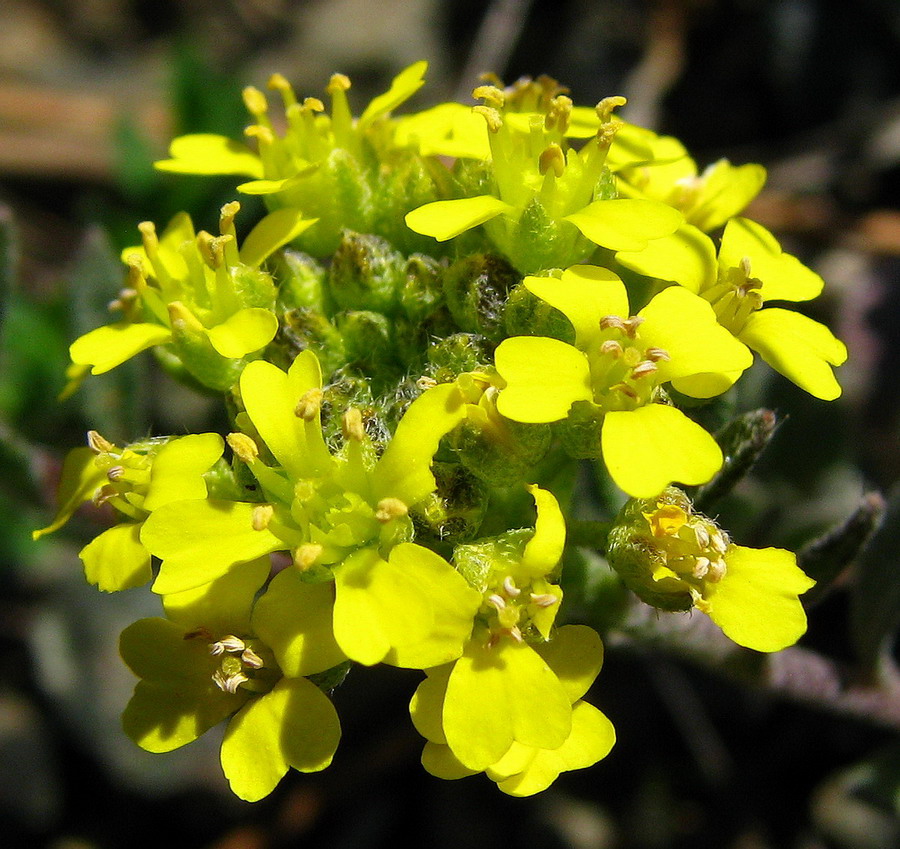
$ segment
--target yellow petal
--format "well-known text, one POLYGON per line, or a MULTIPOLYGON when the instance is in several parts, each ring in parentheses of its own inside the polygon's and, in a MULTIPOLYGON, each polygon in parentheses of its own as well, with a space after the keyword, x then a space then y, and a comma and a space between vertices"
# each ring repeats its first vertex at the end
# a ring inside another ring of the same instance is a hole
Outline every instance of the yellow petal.
POLYGON ((833 374, 832 366, 843 364, 847 357, 847 348, 826 326, 799 313, 779 308, 765 308, 752 314, 739 335, 740 339, 759 353, 771 367, 814 396, 824 400, 833 400, 840 396, 841 388, 833 374))
POLYGON ((106 530, 85 546, 78 555, 84 564, 86 580, 102 591, 111 592, 128 589, 146 584, 152 577, 150 554, 139 540, 140 523, 126 522, 115 526, 106 530))
POLYGON ((249 266, 258 267, 276 250, 291 242, 319 220, 304 218, 302 210, 291 207, 276 210, 266 216, 254 227, 243 241, 240 250, 240 261, 249 266))
POLYGON ((91 374, 103 374, 144 350, 168 342, 172 335, 169 329, 158 324, 118 322, 114 324, 100 327, 76 339, 70 346, 69 353, 74 364, 92 366, 91 374))
POLYGON ((552 572, 561 559, 565 545, 566 533, 565 520, 555 497, 548 491, 535 486, 528 486, 529 491, 535 500, 537 511, 534 535, 525 546, 520 566, 524 573, 532 577, 541 577, 552 572))
POLYGON ((468 198, 432 202, 409 212, 405 218, 406 225, 415 232, 432 237, 439 241, 446 241, 505 212, 511 212, 513 207, 490 194, 468 198))
POLYGON ((98 466, 94 461, 98 455, 89 447, 84 446, 69 450, 63 463, 58 499, 60 505, 57 513, 51 524, 41 529, 32 532, 32 538, 35 540, 60 528, 66 523, 81 504, 91 499, 96 491, 108 482, 106 470, 98 466))
POLYGON ((598 634, 590 627, 583 625, 565 625, 557 629, 551 640, 537 645, 536 650, 551 668, 573 704, 584 695, 596 678, 602 666, 604 655, 603 644, 598 634))
POLYGON ((527 289, 563 313, 573 325, 576 335, 576 345, 583 351, 589 350, 601 332, 599 319, 610 314, 627 318, 630 314, 627 293, 624 285, 617 275, 605 268, 587 265, 577 265, 564 270, 561 279, 550 277, 525 277, 523 283, 527 289))
POLYGON ((428 675, 419 685, 410 702, 410 714, 416 730, 428 741, 440 744, 446 744, 442 723, 443 704, 448 680, 454 665, 449 663, 430 670, 428 675))
POLYGON ((730 639, 743 646, 764 652, 778 651, 795 643, 807 628, 806 616, 798 596, 812 587, 816 582, 806 576, 796 564, 794 553, 776 548, 754 549, 731 545, 725 554, 726 574, 718 583, 706 585, 704 593, 705 611, 730 639))
POLYGON ((363 130, 376 119, 388 114, 409 98, 424 85, 424 75, 428 66, 427 61, 418 61, 409 66, 395 76, 388 91, 374 98, 369 104, 360 117, 357 126, 359 131, 363 130))
POLYGON ((222 455, 225 443, 217 433, 193 434, 171 440, 161 447, 154 457, 150 469, 150 482, 142 507, 149 512, 171 501, 204 498, 207 494, 206 482, 201 475, 213 466, 222 455))
POLYGON ((249 702, 230 722, 222 743, 221 760, 223 770, 235 795, 247 801, 258 801, 273 791, 290 766, 304 772, 320 771, 330 764, 340 739, 340 725, 333 705, 321 690, 305 678, 289 679, 280 680, 271 691, 249 702))
POLYGON ((615 259, 624 266, 642 275, 676 283, 696 293, 715 282, 717 271, 715 246, 710 238, 698 228, 685 223, 671 235, 649 241, 642 251, 618 251, 615 259))
POLYGON ((263 167, 260 158, 247 147, 227 137, 213 134, 190 134, 174 138, 170 145, 170 153, 171 159, 158 161, 154 165, 158 170, 179 173, 207 175, 244 175, 254 177, 263 177, 263 167))
POLYGON ((504 638, 490 649, 478 641, 470 642, 464 654, 456 663, 448 683, 443 714, 443 724, 448 744, 456 757, 469 769, 482 770, 501 759, 515 740, 526 746, 557 748, 565 741, 571 731, 571 704, 559 681, 541 657, 528 645, 504 638))
POLYGON ((454 780, 476 774, 477 771, 466 768, 454 755, 448 746, 435 743, 428 741, 424 747, 421 759, 422 765, 429 774, 445 780, 454 780))
POLYGON ((781 246, 768 230, 753 221, 743 218, 733 218, 726 224, 719 253, 719 266, 723 269, 738 267, 746 257, 750 263, 750 276, 763 282, 760 292, 764 300, 804 301, 817 297, 824 287, 824 281, 819 275, 804 265, 795 257, 782 251, 781 246))
POLYGON ((557 421, 565 418, 572 404, 578 400, 592 401, 589 364, 586 356, 576 348, 558 340, 545 337, 513 337, 503 341, 495 350, 495 366, 507 385, 499 394, 497 408, 502 415, 517 421, 532 423, 557 421))
POLYGON ((589 239, 599 245, 615 251, 639 251, 646 247, 649 241, 671 234, 683 223, 683 216, 674 208, 654 200, 621 198, 596 201, 563 219, 571 222, 589 239))
POLYGON ((722 453, 712 436, 677 409, 660 404, 650 404, 632 411, 606 413, 601 434, 601 445, 606 466, 615 483, 629 495, 640 498, 648 498, 658 494, 673 481, 691 485, 706 483, 722 465, 722 453))
POLYGON ((700 186, 700 190, 691 209, 687 213, 687 221, 706 232, 716 230, 732 217, 740 214, 751 200, 756 197, 766 181, 766 169, 759 164, 749 163, 739 166, 734 166, 727 160, 721 159, 705 170, 700 186))
POLYGON ((225 358, 239 359, 266 346, 274 337, 278 327, 278 319, 271 310, 260 308, 246 308, 234 313, 221 323, 208 330, 208 337, 215 350, 225 358))

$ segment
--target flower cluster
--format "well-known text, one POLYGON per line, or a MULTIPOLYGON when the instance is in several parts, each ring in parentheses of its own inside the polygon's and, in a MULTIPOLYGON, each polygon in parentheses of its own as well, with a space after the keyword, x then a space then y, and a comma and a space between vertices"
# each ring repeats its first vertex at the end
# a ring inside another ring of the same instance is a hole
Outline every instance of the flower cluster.
POLYGON ((703 611, 739 646, 770 653, 795 643, 807 626, 799 596, 813 585, 787 550, 743 548, 695 508, 683 488, 709 483, 724 466, 723 448, 694 412, 725 395, 754 361, 753 353, 818 399, 841 394, 832 369, 846 358, 846 348, 823 324, 772 302, 808 301, 822 292, 823 280, 743 213, 766 179, 763 167, 719 162, 701 172, 680 143, 619 119, 620 96, 580 107, 549 77, 505 87, 495 78, 475 90, 476 107, 451 102, 398 118, 392 114, 423 85, 425 62, 407 68, 355 118, 342 74, 329 81, 330 113, 315 96, 299 100, 285 78, 271 77, 285 114, 273 118, 263 92, 246 89, 249 146, 217 135, 175 138, 163 172, 247 176, 236 191, 263 196, 269 212, 238 240, 236 201, 223 207, 216 236, 200 231, 183 212, 160 232, 143 222, 141 246, 123 251, 127 285, 112 305, 121 318, 72 342, 68 391, 149 348, 175 380, 223 397, 228 432, 152 438, 119 447, 93 432, 64 462, 58 515, 36 538, 62 527, 85 501, 113 508, 117 521, 81 550, 87 579, 105 592, 152 584, 162 615, 133 623, 121 636, 121 657, 140 680, 124 713, 125 733, 149 752, 172 751, 226 720, 222 768, 236 795, 253 801, 269 794, 288 770, 317 771, 329 765, 340 740, 339 684, 355 665, 386 664, 424 672, 409 705, 413 724, 426 740, 421 762, 431 774, 448 779, 483 773, 509 795, 539 793, 563 771, 587 767, 606 756, 616 739, 596 683, 605 650, 594 624, 612 619, 566 605, 574 543, 568 541, 572 519, 587 500, 585 469, 624 506, 589 537, 638 599, 665 612, 703 611))

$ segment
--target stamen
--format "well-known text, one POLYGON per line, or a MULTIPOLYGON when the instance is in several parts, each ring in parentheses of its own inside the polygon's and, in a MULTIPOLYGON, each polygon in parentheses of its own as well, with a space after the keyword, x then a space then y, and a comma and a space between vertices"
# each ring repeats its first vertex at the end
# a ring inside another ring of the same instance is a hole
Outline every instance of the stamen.
POLYGON ((620 382, 610 387, 610 391, 617 391, 634 400, 638 400, 639 396, 634 388, 620 382))
POLYGON ((632 370, 631 374, 633 379, 639 379, 652 374, 658 371, 658 367, 652 361, 644 360, 636 365, 632 370))
POLYGON ((603 99, 596 104, 595 109, 596 113, 600 119, 601 125, 609 122, 612 115, 613 109, 627 105, 627 99, 622 96, 610 96, 603 99))
POLYGON ((323 391, 318 388, 310 388, 299 400, 294 410, 294 414, 298 417, 306 421, 312 421, 319 415, 321 408, 324 395, 323 391))
POLYGON ((474 106, 472 111, 481 115, 485 118, 489 130, 494 133, 498 132, 501 128, 503 124, 501 116, 498 110, 488 106, 474 106))
POLYGON ((539 171, 543 175, 552 169, 555 176, 558 178, 562 176, 565 170, 566 161, 565 156, 560 146, 556 143, 552 143, 540 154, 539 161, 539 171))
POLYGON ((199 628, 186 633, 182 639, 187 640, 199 638, 208 642, 212 640, 212 635, 210 631, 204 627, 199 628))
POLYGON ((514 626, 508 629, 504 632, 509 636, 516 642, 521 644, 525 641, 518 626, 514 626))
POLYGON ((635 338, 638 327, 646 320, 640 316, 633 316, 623 322, 624 327, 624 331, 630 338, 635 338))
POLYGON ((438 385, 437 381, 430 377, 422 376, 417 379, 416 384, 417 388, 422 391, 426 391, 438 385))
POLYGON ((619 359, 623 354, 623 347, 617 340, 605 340, 600 347, 600 353, 611 356, 615 359, 619 359))
POLYGON ((265 115, 268 110, 268 104, 264 93, 254 86, 248 86, 243 89, 242 95, 244 104, 247 110, 258 119, 265 115))
POLYGON ((612 328, 625 332, 626 328, 626 324, 621 317, 614 315, 608 315, 601 318, 599 323, 601 330, 606 330, 612 328))
POLYGON ((392 497, 387 497, 378 502, 375 513, 375 517, 380 523, 385 524, 394 519, 403 517, 408 515, 409 509, 407 505, 399 499, 392 497))
POLYGON ((509 598, 515 598, 520 595, 521 591, 515 584, 512 576, 508 575, 504 579, 502 584, 505 595, 509 598))
POLYGON ((488 603, 493 605, 498 611, 502 610, 506 608, 506 602, 504 598, 498 594, 495 593, 490 595, 487 599, 488 603))
POLYGON ((226 442, 237 457, 242 461, 249 464, 259 457, 259 450, 257 445, 252 438, 242 433, 231 433, 226 436, 226 442))
POLYGON ((249 667, 254 669, 258 669, 264 667, 264 661, 254 652, 252 648, 248 647, 241 653, 241 661, 249 667))
POLYGON ((267 529, 270 522, 274 515, 274 507, 269 504, 261 504, 254 508, 252 512, 252 528, 256 531, 261 531, 267 529))
POLYGON ((694 526, 694 530, 698 546, 702 549, 706 549, 710 543, 710 535, 706 529, 706 528, 701 525, 694 526))
POLYGON ((365 437, 365 431, 363 426, 361 413, 358 408, 352 407, 346 410, 342 418, 342 430, 345 440, 352 440, 358 442, 362 442, 365 437))
POLYGON ((707 557, 700 556, 696 558, 695 564, 691 574, 696 578, 701 579, 705 577, 709 571, 711 562, 707 557))
POLYGON ((558 597, 550 593, 545 593, 539 594, 531 593, 530 596, 532 603, 541 608, 549 608, 558 602, 558 597))
POLYGON ((337 73, 332 75, 326 89, 327 93, 332 96, 341 92, 345 92, 351 88, 351 82, 350 78, 343 74, 337 73))
POLYGON ((304 543, 295 549, 293 555, 293 564, 302 571, 305 571, 312 567, 324 550, 322 545, 314 543, 304 543))
POLYGON ((220 640, 215 642, 210 645, 209 650, 210 654, 214 656, 219 656, 226 652, 233 653, 245 651, 246 645, 243 640, 233 635, 227 635, 220 640))
POLYGON ((718 560, 711 562, 706 577, 707 582, 717 583, 726 575, 726 565, 724 559, 718 559, 718 560))
POLYGON ((484 101, 484 105, 488 107, 492 107, 496 110, 502 109, 505 104, 505 95, 503 91, 497 87, 492 85, 483 85, 475 88, 472 93, 473 99, 484 101))
POLYGON ((656 347, 648 347, 645 352, 645 356, 652 362, 666 361, 667 362, 671 360, 669 353, 664 349, 656 347))
POLYGON ((112 453, 116 451, 116 446, 107 440, 95 430, 90 430, 87 434, 87 443, 91 450, 98 454, 105 453, 112 453))
POLYGON ((212 679, 217 686, 222 690, 231 694, 235 694, 239 686, 250 679, 248 677, 239 672, 227 676, 219 669, 213 674, 212 679))

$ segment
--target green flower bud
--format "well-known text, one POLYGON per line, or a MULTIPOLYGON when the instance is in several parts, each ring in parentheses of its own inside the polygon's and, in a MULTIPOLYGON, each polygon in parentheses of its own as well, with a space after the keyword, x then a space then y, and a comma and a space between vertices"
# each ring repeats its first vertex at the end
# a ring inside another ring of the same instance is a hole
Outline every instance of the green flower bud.
POLYGON ((453 431, 451 442, 460 460, 471 472, 490 486, 504 487, 528 481, 533 475, 534 465, 543 458, 550 446, 551 432, 549 425, 523 424, 498 417, 487 426, 481 426, 473 420, 465 420, 453 431))
POLYGON ((419 504, 411 514, 416 531, 416 538, 419 543, 431 547, 467 541, 476 536, 487 511, 488 496, 483 484, 465 468, 458 464, 435 462, 432 467, 437 483, 437 491, 419 504))
POLYGON ((200 383, 207 388, 223 392, 229 390, 237 381, 245 363, 244 359, 231 359, 224 357, 216 351, 210 341, 205 329, 187 308, 179 302, 174 302, 169 305, 173 347, 186 370, 200 383))
POLYGON ((444 291, 451 314, 462 331, 481 334, 498 343, 504 336, 503 315, 509 293, 520 280, 520 276, 508 262, 500 257, 488 254, 480 254, 463 258, 452 265, 444 274, 444 291))
POLYGON ((286 362, 279 362, 273 357, 273 362, 286 368, 296 355, 302 350, 311 349, 317 352, 322 368, 323 374, 330 374, 345 364, 347 360, 343 339, 340 332, 324 315, 312 308, 299 306, 284 313, 281 332, 278 338, 287 350, 286 362))
POLYGON ((580 400, 573 403, 568 412, 568 417, 557 425, 557 431, 565 451, 572 457, 580 459, 595 459, 602 456, 601 443, 601 431, 604 419, 603 412, 595 405, 587 401, 580 400))
POLYGON ((347 361, 368 372, 376 372, 387 364, 393 365, 395 358, 391 322, 381 313, 370 311, 352 311, 336 315, 336 323, 343 339, 347 361))
POLYGON ((519 284, 511 292, 507 302, 504 314, 504 320, 507 336, 545 336, 554 338, 575 345, 575 333, 571 323, 561 312, 531 292, 524 285, 519 284))
POLYGON ((380 237, 347 231, 343 235, 339 246, 332 260, 328 282, 331 295, 339 308, 346 310, 371 310, 390 315, 395 312, 400 292, 405 282, 406 262, 402 255, 391 249, 389 243, 380 237))
POLYGON ((291 250, 284 250, 279 256, 277 263, 277 277, 280 282, 279 289, 279 299, 287 309, 310 308, 326 313, 325 294, 325 284, 328 272, 309 255, 291 250))
POLYGON ((670 486, 657 497, 648 499, 631 499, 623 506, 608 536, 607 559, 626 585, 646 603, 667 611, 691 610, 706 584, 715 584, 726 574, 725 554, 730 544, 729 536, 711 520, 693 510, 691 502, 681 490, 670 486))
POLYGON ((456 333, 434 341, 427 350, 427 358, 430 365, 429 375, 439 383, 452 382, 460 374, 466 372, 483 371, 491 361, 491 347, 487 339, 480 335, 469 333, 456 333))

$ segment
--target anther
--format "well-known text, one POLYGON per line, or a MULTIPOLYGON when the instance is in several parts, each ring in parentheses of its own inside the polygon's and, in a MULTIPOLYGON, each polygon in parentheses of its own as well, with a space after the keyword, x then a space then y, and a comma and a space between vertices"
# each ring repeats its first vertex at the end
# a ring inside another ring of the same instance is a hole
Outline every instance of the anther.
POLYGON ((633 316, 623 322, 623 328, 626 334, 631 338, 635 338, 638 327, 646 320, 640 316, 633 316))
POLYGON ((603 99, 596 104, 595 110, 600 120, 601 124, 605 124, 609 122, 611 117, 613 109, 625 106, 627 102, 626 98, 622 96, 610 96, 603 99))
POLYGON ((295 407, 294 412, 295 416, 306 421, 313 421, 319 413, 321 409, 324 394, 322 390, 318 388, 311 388, 302 396, 295 407))
POLYGON ((539 594, 531 593, 530 598, 532 603, 541 608, 549 608, 558 602, 558 597, 550 593, 545 593, 539 594))
POLYGON ((408 507, 402 500, 392 497, 386 497, 378 502, 375 514, 375 518, 381 523, 385 524, 396 518, 401 518, 408 515, 408 507))
POLYGON ((218 669, 212 677, 215 684, 222 690, 231 694, 235 694, 239 686, 250 679, 248 677, 239 672, 227 676, 218 669))
POLYGON ((116 451, 116 446, 107 440, 95 430, 91 430, 87 432, 87 443, 91 450, 98 454, 105 453, 111 453, 116 451))
POLYGON ((416 384, 417 388, 424 392, 438 385, 437 381, 430 377, 422 376, 417 379, 416 384))
POLYGON ((224 653, 235 653, 245 651, 246 645, 243 640, 233 635, 228 635, 210 645, 209 651, 212 656, 218 656, 224 653))
POLYGON ((324 550, 322 545, 314 543, 304 543, 296 548, 293 553, 293 564, 302 571, 305 571, 312 567, 324 550))
POLYGON ((231 433, 226 436, 226 442, 237 457, 242 461, 249 464, 258 458, 259 454, 258 446, 252 438, 242 433, 231 433))
POLYGON ((320 99, 313 97, 307 97, 303 100, 302 107, 303 109, 311 112, 323 112, 325 109, 324 103, 320 99))
POLYGON ((500 113, 497 109, 487 106, 474 106, 472 111, 481 115, 485 118, 489 130, 495 133, 499 131, 503 123, 500 113))
POLYGON ((726 570, 726 565, 723 559, 721 558, 710 563, 709 569, 705 577, 708 582, 713 583, 718 583, 725 576, 726 570))
POLYGON ((267 529, 274 514, 274 507, 269 504, 262 504, 257 506, 253 509, 251 522, 253 530, 260 531, 267 529))
POLYGON ((634 400, 638 400, 639 396, 635 389, 621 382, 610 387, 610 391, 617 391, 634 400))
POLYGON ((512 576, 508 575, 504 579, 502 584, 504 593, 509 598, 514 598, 520 595, 521 591, 515 584, 512 576))
POLYGON ((472 93, 473 99, 484 101, 484 105, 496 109, 502 109, 505 104, 505 93, 499 88, 492 85, 483 85, 475 88, 472 93))
POLYGON ((605 340, 600 347, 600 353, 611 356, 615 359, 619 359, 623 354, 623 347, 617 340, 605 340))
POLYGON ((710 543, 710 536, 707 530, 702 525, 698 525, 694 529, 698 546, 702 549, 704 549, 708 547, 710 543))
POLYGON ((498 611, 502 610, 506 608, 506 602, 504 598, 498 594, 494 593, 487 597, 487 602, 495 607, 498 611))
POLYGON ((670 361, 671 357, 667 351, 661 348, 655 347, 650 347, 645 350, 645 355, 651 362, 670 361))
POLYGON ((245 106, 249 112, 258 118, 266 114, 268 109, 268 104, 265 95, 257 88, 252 86, 248 86, 243 89, 242 95, 245 106))
POLYGON ((106 475, 110 482, 114 483, 122 479, 125 474, 125 466, 117 465, 108 469, 106 475))
POLYGON ((252 648, 246 647, 241 654, 241 661, 249 667, 254 669, 258 669, 264 667, 264 661, 254 652, 252 648))
POLYGON ((649 360, 644 360, 636 365, 632 370, 631 375, 633 379, 639 379, 650 375, 658 371, 656 364, 649 360))
POLYGON ((701 556, 696 558, 695 564, 691 573, 693 577, 700 579, 704 578, 710 570, 711 561, 706 557, 701 556))
POLYGON ((329 95, 334 95, 340 92, 344 92, 350 89, 351 85, 351 80, 344 74, 337 73, 332 75, 326 89, 329 95))
POLYGON ((360 410, 354 406, 346 410, 342 418, 342 432, 345 439, 360 442, 365 438, 365 432, 362 421, 362 416, 360 410))

